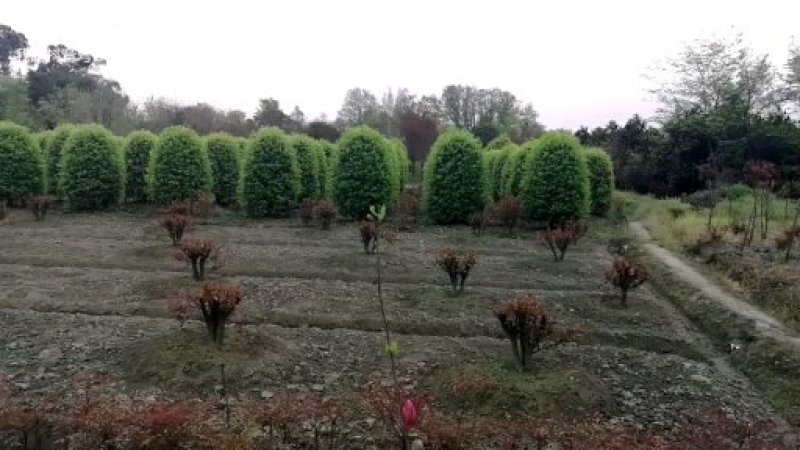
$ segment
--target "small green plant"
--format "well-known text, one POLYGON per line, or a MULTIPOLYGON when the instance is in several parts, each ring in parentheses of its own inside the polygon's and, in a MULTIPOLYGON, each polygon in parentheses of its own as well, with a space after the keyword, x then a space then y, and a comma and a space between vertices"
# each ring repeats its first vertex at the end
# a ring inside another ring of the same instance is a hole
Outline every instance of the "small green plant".
POLYGON ((617 256, 614 260, 609 268, 605 271, 605 277, 608 282, 619 289, 621 293, 620 299, 622 307, 627 307, 627 299, 629 291, 638 287, 648 280, 649 274, 645 266, 635 259, 625 256, 617 256))
POLYGON ((448 274, 453 295, 459 295, 463 292, 466 281, 477 260, 474 254, 470 252, 466 252, 450 248, 446 248, 439 251, 435 259, 437 265, 448 274))

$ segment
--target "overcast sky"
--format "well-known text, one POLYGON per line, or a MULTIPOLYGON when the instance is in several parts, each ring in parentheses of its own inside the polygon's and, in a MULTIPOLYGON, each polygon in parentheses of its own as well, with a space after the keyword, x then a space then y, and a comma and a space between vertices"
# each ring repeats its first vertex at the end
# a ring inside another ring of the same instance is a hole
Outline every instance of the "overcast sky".
POLYGON ((323 112, 333 119, 348 87, 364 87, 379 95, 388 88, 406 87, 418 94, 440 93, 442 87, 450 83, 502 88, 533 104, 547 128, 603 125, 610 119, 624 120, 637 111, 647 117, 656 107, 648 99, 645 72, 655 61, 677 51, 685 41, 715 33, 726 34, 735 26, 758 51, 769 53, 777 65, 783 66, 792 37, 800 38, 800 0, 676 0, 670 1, 522 0, 518 1, 380 0, 203 1, 157 0, 3 0, 1 22, 27 35, 33 53, 42 54, 48 44, 60 43, 108 60, 103 74, 120 82, 124 90, 138 103, 151 96, 161 96, 184 103, 207 102, 224 109, 241 109, 252 114, 259 98, 275 97, 287 113, 298 104, 310 119, 323 112))

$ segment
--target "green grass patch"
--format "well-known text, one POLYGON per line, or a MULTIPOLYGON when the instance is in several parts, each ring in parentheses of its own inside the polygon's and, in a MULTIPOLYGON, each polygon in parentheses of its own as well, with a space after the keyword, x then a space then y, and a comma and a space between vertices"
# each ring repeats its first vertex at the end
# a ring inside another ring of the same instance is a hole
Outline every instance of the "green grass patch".
POLYGON ((442 402, 444 407, 466 413, 490 416, 514 415, 550 417, 555 416, 577 416, 601 410, 610 400, 609 389, 597 376, 580 367, 554 366, 549 362, 536 361, 532 367, 524 371, 508 363, 492 362, 484 364, 453 367, 435 373, 428 381, 429 386, 442 402))

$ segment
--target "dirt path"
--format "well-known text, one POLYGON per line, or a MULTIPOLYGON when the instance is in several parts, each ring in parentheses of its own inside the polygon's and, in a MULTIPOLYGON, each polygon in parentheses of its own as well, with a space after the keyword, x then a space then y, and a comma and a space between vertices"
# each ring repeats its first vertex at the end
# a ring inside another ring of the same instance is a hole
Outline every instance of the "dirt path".
POLYGON ((766 313, 755 306, 741 299, 728 294, 717 285, 673 253, 655 243, 646 227, 639 222, 632 222, 630 226, 635 235, 643 242, 643 248, 652 256, 664 263, 678 277, 685 282, 703 293, 706 297, 715 301, 742 317, 753 321, 755 329, 763 335, 800 347, 800 338, 777 319, 766 313))

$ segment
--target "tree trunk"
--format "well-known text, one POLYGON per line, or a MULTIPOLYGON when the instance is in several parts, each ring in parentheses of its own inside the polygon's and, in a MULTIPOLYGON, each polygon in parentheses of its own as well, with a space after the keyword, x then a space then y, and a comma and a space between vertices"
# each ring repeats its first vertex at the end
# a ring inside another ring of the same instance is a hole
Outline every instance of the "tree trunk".
POLYGON ((517 337, 512 337, 510 336, 511 345, 512 347, 512 351, 516 360, 519 364, 524 366, 524 362, 522 357, 521 359, 519 345, 517 341, 517 337))
POLYGON ((206 261, 207 257, 203 256, 202 255, 199 259, 199 271, 198 275, 199 275, 198 281, 200 281, 204 280, 205 268, 206 261))
POLYGON ((623 307, 627 307, 627 300, 628 290, 626 289, 622 289, 621 292, 621 304, 623 307))
POLYGON ((453 272, 448 274, 450 279, 451 287, 453 294, 458 294, 458 281, 457 277, 458 277, 457 273, 453 272))
POLYGON ((202 279, 199 268, 198 259, 199 258, 193 257, 191 259, 193 278, 196 281, 201 281, 202 279))

